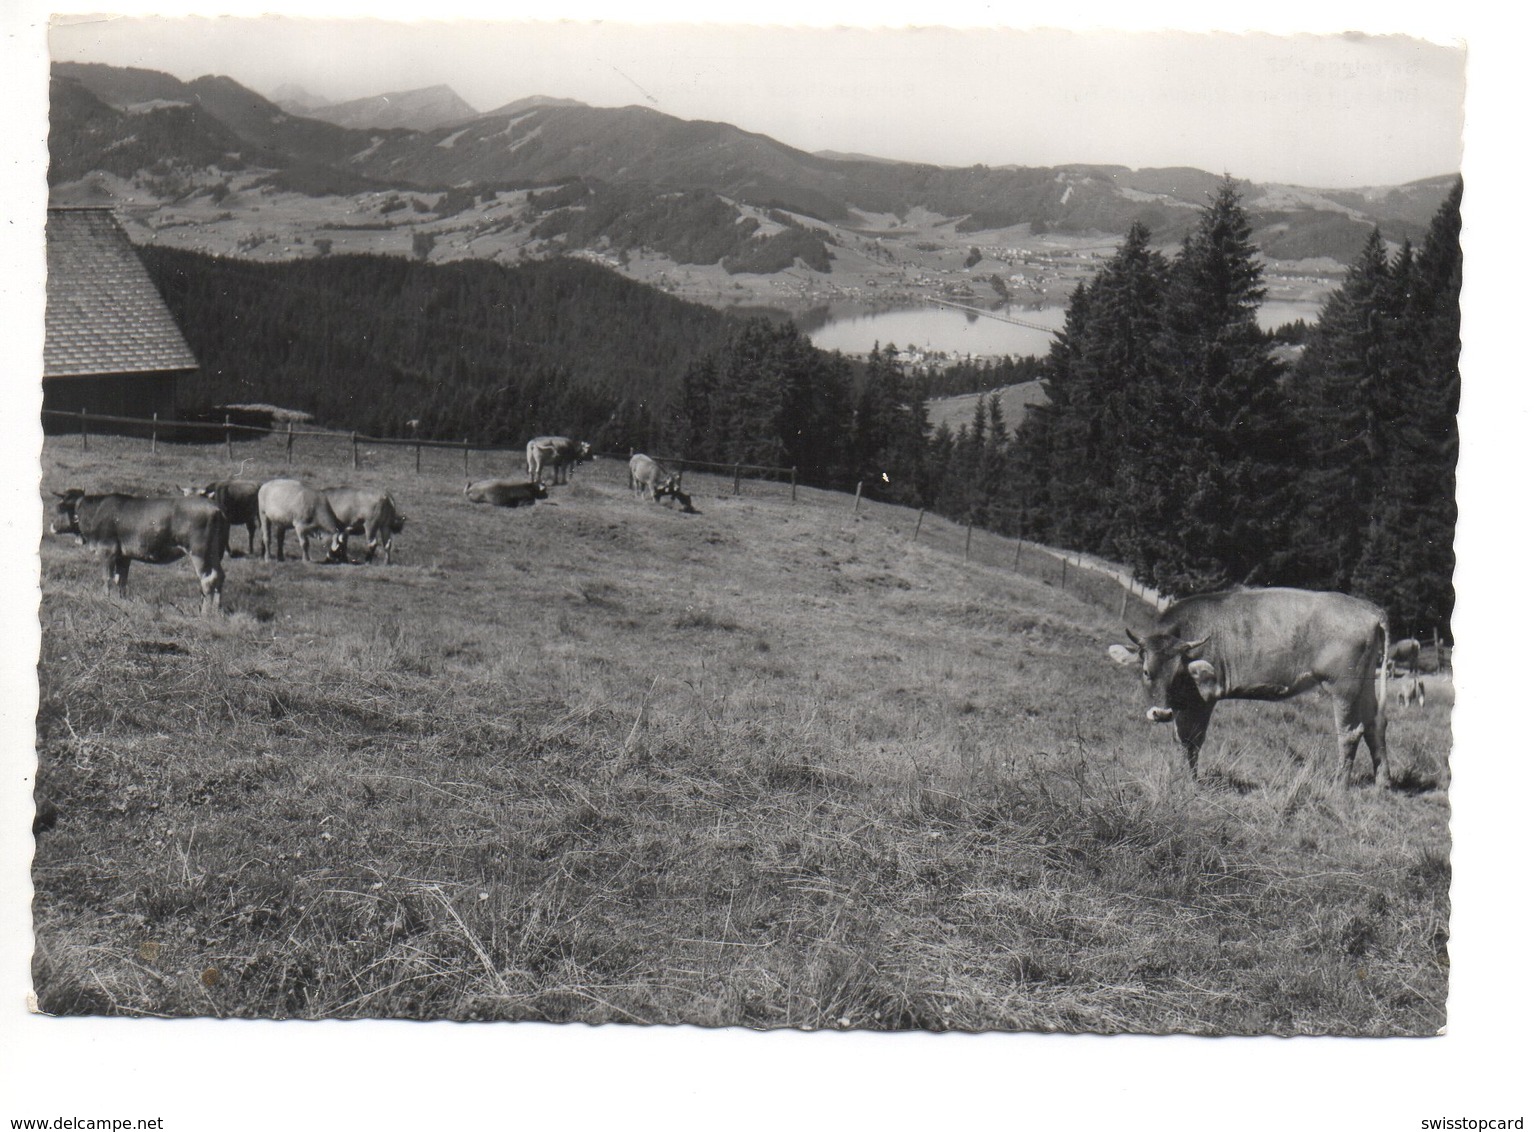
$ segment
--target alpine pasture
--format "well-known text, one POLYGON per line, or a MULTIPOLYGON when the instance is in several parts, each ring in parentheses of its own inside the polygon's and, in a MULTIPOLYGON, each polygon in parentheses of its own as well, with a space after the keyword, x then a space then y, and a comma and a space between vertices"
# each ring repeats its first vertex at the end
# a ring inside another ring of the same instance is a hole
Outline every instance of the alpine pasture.
MULTIPOLYGON (((621 461, 588 463, 539 505, 511 510, 470 504, 450 458, 417 475, 405 454, 370 454, 363 469, 299 454, 289 467, 277 440, 238 445, 242 477, 386 487, 409 518, 388 567, 229 559, 222 619, 201 619, 188 566, 135 566, 129 600, 106 597, 97 562, 69 539, 43 537, 34 980, 43 1011, 162 1016, 497 1019, 833 1028, 1429 1035, 1444 1025, 1448 958, 1450 684, 1429 676, 1427 705, 1391 712, 1392 790, 1339 784, 1330 706, 1314 694, 1280 705, 1223 703, 1192 785, 1168 729, 1144 723, 1138 685, 1104 654, 1124 633, 1116 601, 1086 601, 1035 568, 1013 569, 1011 543, 979 532, 968 564, 962 529, 911 512, 825 492, 686 476, 699 515, 633 497, 621 461)), ((235 473, 222 448, 56 436, 42 450, 42 489, 165 491, 235 473)), ((473 475, 517 476, 517 453, 476 459, 473 475)))

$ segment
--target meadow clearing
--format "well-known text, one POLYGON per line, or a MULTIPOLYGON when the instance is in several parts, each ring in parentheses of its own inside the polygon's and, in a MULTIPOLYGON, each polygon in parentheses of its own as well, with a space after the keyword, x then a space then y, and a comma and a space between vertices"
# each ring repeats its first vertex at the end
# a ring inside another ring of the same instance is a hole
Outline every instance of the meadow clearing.
MULTIPOLYGON (((309 1018, 402 1017, 892 1029, 1421 1035, 1445 1025, 1449 928, 1448 766, 1452 686, 1432 677, 1426 708, 1394 711, 1389 733, 1396 789, 1339 784, 1330 706, 1314 694, 1280 705, 1222 704, 1192 786, 1167 728, 1144 724, 1138 684, 1104 654, 1124 634, 1117 601, 1062 590, 1052 572, 1014 567, 1012 543, 975 531, 973 561, 964 563, 964 530, 908 511, 817 491, 687 476, 698 516, 633 498, 615 461, 585 465, 543 505, 509 511, 468 504, 456 454, 416 473, 403 451, 350 463, 300 453, 291 468, 277 440, 236 444, 244 475, 388 487, 409 518, 390 567, 307 563, 230 559, 222 619, 200 619, 190 568, 134 565, 129 601, 105 597, 97 563, 72 540, 43 536, 34 977, 39 1007, 60 1014, 309 1018)), ((232 474, 222 448, 54 436, 43 447, 42 490, 163 490, 232 474)), ((479 456, 471 474, 520 476, 515 460, 479 456)))

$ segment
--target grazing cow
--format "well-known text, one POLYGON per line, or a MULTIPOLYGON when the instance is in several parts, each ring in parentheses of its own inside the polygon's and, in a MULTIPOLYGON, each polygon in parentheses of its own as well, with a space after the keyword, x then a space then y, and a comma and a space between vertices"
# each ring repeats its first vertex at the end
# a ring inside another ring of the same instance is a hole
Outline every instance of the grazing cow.
POLYGON ((591 458, 591 445, 586 442, 578 442, 566 437, 544 436, 529 440, 526 450, 529 481, 541 483, 544 468, 553 468, 555 485, 568 482, 568 468, 591 458))
POLYGON ((1387 661, 1388 674, 1392 676, 1403 670, 1413 677, 1418 673, 1421 650, 1421 644, 1418 639, 1409 637, 1398 641, 1390 646, 1387 661))
POLYGON ((547 498, 547 489, 543 484, 535 482, 525 483, 507 480, 491 479, 466 484, 464 493, 470 502, 485 503, 505 507, 517 507, 534 503, 547 498))
POLYGON ((336 555, 345 558, 348 534, 365 534, 367 546, 365 561, 371 564, 380 545, 383 549, 385 565, 392 563, 392 536, 402 531, 405 521, 388 493, 382 490, 350 487, 325 488, 325 495, 336 518, 342 528, 336 555))
POLYGON ((209 483, 201 487, 187 487, 182 489, 184 495, 205 497, 211 500, 228 518, 231 529, 241 525, 247 529, 248 539, 247 554, 253 554, 256 532, 259 525, 258 482, 246 480, 228 480, 209 483))
POLYGON ((77 488, 58 495, 51 528, 55 534, 77 534, 82 544, 94 550, 103 563, 108 595, 115 587, 120 597, 126 597, 128 573, 132 560, 161 565, 187 556, 193 564, 202 596, 202 614, 219 611, 224 577, 223 560, 228 544, 229 520, 210 500, 183 496, 142 498, 121 494, 89 495, 77 488))
POLYGON ((284 560, 284 536, 289 527, 299 536, 304 561, 310 561, 308 538, 311 533, 320 532, 333 536, 325 561, 335 561, 344 547, 344 527, 335 515, 325 494, 294 479, 279 479, 263 483, 257 494, 263 541, 263 560, 270 560, 275 545, 277 560, 284 560))
POLYGON ((657 462, 649 456, 637 453, 630 457, 629 465, 630 487, 638 494, 648 494, 651 500, 658 501, 662 495, 672 495, 680 490, 681 476, 677 473, 669 473, 657 462))
POLYGON ((1413 676, 1405 680, 1398 682, 1396 697, 1399 705, 1403 708, 1416 704, 1425 707, 1426 699, 1425 682, 1418 677, 1413 676))
POLYGON ((1221 699, 1282 700, 1319 685, 1333 697, 1342 775, 1348 777, 1360 738, 1368 744, 1377 784, 1389 784, 1382 662, 1388 638, 1385 614, 1370 602, 1338 593, 1272 588, 1195 595, 1170 605, 1143 637, 1126 630, 1136 649, 1113 645, 1108 652, 1118 663, 1138 665, 1146 692, 1148 722, 1172 721, 1193 775, 1214 706, 1221 699))

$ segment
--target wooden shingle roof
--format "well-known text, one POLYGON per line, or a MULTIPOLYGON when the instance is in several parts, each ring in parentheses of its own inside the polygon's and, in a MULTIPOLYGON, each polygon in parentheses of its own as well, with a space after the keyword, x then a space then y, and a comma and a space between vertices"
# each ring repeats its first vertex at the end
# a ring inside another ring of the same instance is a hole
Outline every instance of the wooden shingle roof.
POLYGON ((49 208, 46 226, 47 260, 44 378, 195 369, 197 362, 133 246, 110 210, 104 208, 49 208))

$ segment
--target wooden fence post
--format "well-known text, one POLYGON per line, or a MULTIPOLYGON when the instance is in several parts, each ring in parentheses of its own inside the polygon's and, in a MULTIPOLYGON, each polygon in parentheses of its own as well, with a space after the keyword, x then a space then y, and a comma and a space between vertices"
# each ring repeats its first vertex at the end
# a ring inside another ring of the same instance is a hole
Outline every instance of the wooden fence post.
POLYGON ((1119 616, 1120 620, 1124 619, 1126 615, 1128 602, 1130 594, 1130 590, 1126 587, 1123 591, 1119 616))
POLYGON ((226 461, 233 463, 232 442, 230 416, 226 413, 224 424, 224 438, 226 450, 226 461))
POLYGON ((859 480, 856 487, 854 506, 854 514, 856 515, 860 508, 861 499, 863 488, 863 481, 859 480))
POLYGON ((158 418, 158 413, 156 410, 152 415, 151 444, 151 454, 155 454, 157 450, 158 418))
POLYGON ((1013 570, 1016 574, 1020 567, 1021 552, 1023 547, 1023 537, 1019 535, 1017 542, 1014 558, 1013 570))
POLYGON ((791 502, 796 502, 797 498, 797 466, 791 467, 791 502))
POLYGON ((293 422, 291 420, 287 423, 286 446, 286 463, 291 466, 294 440, 293 422))
POLYGON ((414 446, 415 452, 415 472, 418 476, 421 472, 421 446, 418 440, 414 446))
POLYGON ((82 443, 82 450, 87 451, 89 445, 86 408, 82 407, 80 411, 80 428, 82 443))
POLYGON ((356 430, 352 430, 351 435, 352 461, 354 470, 358 470, 360 466, 358 443, 358 438, 356 430))
POLYGON ((463 455, 464 473, 467 478, 469 475, 469 439, 464 437, 463 446, 463 455))
POLYGON ((740 491, 740 481, 741 465, 738 463, 734 465, 733 490, 733 495, 739 495, 740 491))
POLYGON ((1068 564, 1068 558, 1062 555, 1061 564, 1061 580, 1060 585, 1063 591, 1066 587, 1066 572, 1068 564))
POLYGON ((918 539, 925 512, 924 508, 919 510, 915 529, 913 533, 913 542, 918 539))

